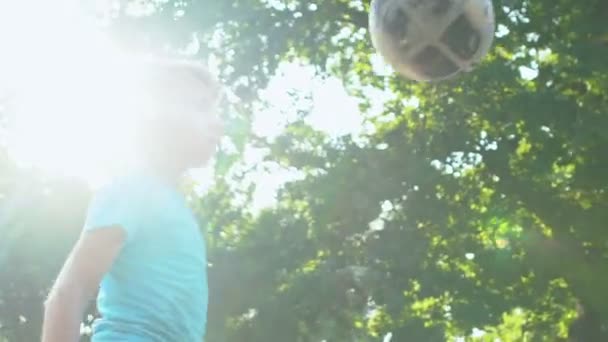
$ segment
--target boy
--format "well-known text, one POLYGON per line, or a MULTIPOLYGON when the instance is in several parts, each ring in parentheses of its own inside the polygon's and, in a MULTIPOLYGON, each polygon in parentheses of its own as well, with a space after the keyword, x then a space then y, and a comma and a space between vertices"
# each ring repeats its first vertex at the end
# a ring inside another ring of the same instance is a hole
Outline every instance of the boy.
POLYGON ((137 167, 128 174, 98 191, 90 205, 83 231, 61 271, 46 301, 42 338, 43 342, 74 342, 79 340, 81 320, 88 303, 98 289, 97 305, 101 318, 94 323, 92 342, 117 341, 139 342, 150 341, 203 341, 207 312, 207 289, 205 244, 195 219, 184 198, 177 190, 180 177, 188 169, 202 166, 212 156, 221 134, 221 123, 216 113, 221 88, 202 66, 188 62, 159 61, 144 63, 144 90, 132 109, 141 112, 146 119, 141 121, 136 137, 137 167))

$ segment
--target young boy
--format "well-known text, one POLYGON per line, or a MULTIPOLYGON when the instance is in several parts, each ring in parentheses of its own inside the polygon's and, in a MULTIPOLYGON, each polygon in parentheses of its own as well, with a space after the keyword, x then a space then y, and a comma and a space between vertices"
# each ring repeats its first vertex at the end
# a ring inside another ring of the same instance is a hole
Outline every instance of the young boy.
POLYGON ((74 342, 79 340, 81 320, 90 300, 98 290, 97 307, 101 317, 94 324, 92 342, 117 341, 139 342, 148 341, 203 341, 207 315, 206 246, 195 219, 177 186, 181 175, 188 169, 202 166, 212 156, 221 134, 221 123, 216 112, 221 90, 219 85, 202 66, 188 62, 159 61, 145 63, 145 82, 138 94, 143 95, 132 109, 140 112, 142 119, 136 136, 138 161, 135 169, 98 191, 90 205, 83 231, 61 271, 46 301, 42 342, 74 342))

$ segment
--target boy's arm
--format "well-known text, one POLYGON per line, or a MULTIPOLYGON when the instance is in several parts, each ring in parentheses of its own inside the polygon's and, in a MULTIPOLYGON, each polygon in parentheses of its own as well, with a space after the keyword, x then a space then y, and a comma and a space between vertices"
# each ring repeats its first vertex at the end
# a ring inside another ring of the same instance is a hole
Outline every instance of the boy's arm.
POLYGON ((118 255, 124 243, 126 236, 124 230, 120 227, 110 227, 84 232, 78 240, 66 261, 45 303, 44 321, 42 335, 42 342, 77 342, 80 337, 80 324, 88 304, 96 292, 103 275, 107 272, 118 255))

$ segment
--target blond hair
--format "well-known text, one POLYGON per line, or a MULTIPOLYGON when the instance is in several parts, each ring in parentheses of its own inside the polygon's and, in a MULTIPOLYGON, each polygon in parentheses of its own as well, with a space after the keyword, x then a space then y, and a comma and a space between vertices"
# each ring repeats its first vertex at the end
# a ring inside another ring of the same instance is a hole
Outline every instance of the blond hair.
POLYGON ((144 77, 144 81, 148 81, 152 83, 167 81, 173 79, 177 79, 190 76, 202 83, 206 90, 213 99, 219 99, 224 91, 220 83, 203 63, 194 60, 174 59, 152 59, 150 60, 144 60, 139 68, 142 72, 144 77))
POLYGON ((147 58, 138 58, 128 62, 123 70, 129 74, 128 81, 121 86, 123 99, 122 103, 128 106, 122 110, 134 111, 150 119, 150 115, 159 114, 155 109, 170 99, 172 94, 179 96, 175 88, 192 81, 198 82, 196 87, 201 87, 201 91, 210 102, 205 106, 217 107, 224 96, 224 89, 219 81, 204 64, 198 61, 179 59, 147 58))

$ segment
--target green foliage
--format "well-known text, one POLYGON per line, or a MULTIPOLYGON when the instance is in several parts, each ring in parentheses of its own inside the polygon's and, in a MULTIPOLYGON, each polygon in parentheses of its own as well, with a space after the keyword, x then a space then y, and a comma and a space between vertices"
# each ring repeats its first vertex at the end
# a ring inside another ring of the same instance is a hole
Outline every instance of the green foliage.
MULTIPOLYGON (((229 133, 237 149, 221 156, 214 188, 196 204, 197 213, 208 225, 211 295, 208 341, 379 341, 390 332, 394 341, 441 341, 464 337, 471 341, 560 341, 608 341, 608 249, 605 225, 608 209, 608 133, 608 47, 605 25, 606 2, 602 0, 495 0, 500 31, 491 54, 476 71, 439 84, 416 84, 394 76, 376 76, 370 65, 371 46, 365 30, 367 2, 337 0, 264 2, 251 0, 221 1, 156 1, 156 13, 138 19, 117 13, 110 25, 129 46, 153 51, 165 46, 182 47, 195 35, 204 43, 217 34, 221 37, 199 51, 201 58, 211 54, 220 59, 223 80, 244 100, 243 110, 230 117, 243 128, 229 133), (250 114, 259 89, 263 88, 281 62, 295 59, 312 64, 320 74, 337 76, 361 103, 362 114, 375 129, 362 140, 347 136, 333 140, 302 122, 294 122, 274 141, 249 136, 250 114), (252 194, 239 160, 247 143, 270 150, 267 161, 302 172, 306 176, 282 187, 275 206, 252 215, 249 205, 252 194), (370 112, 369 89, 392 93, 381 114, 370 112), (533 77, 522 78, 521 67, 532 70, 533 77), (473 329, 484 329, 484 337, 471 337, 473 329)), ((71 232, 79 226, 86 195, 80 195, 66 214, 43 199, 17 212, 14 220, 1 226, 2 241, 12 237, 16 246, 3 266, 0 293, 1 326, 18 326, 20 310, 28 319, 30 331, 39 324, 40 293, 48 286, 73 232, 50 251, 50 243, 60 240, 40 227, 66 227, 71 232), (23 305, 19 293, 24 293, 30 306, 23 305)), ((14 198, 10 190, 23 176, 14 171, 0 178, 0 200, 14 198)), ((32 180, 26 198, 44 198, 45 184, 32 180)), ((4 329, 10 341, 34 341, 28 337, 4 329)), ((56 196, 63 199, 68 190, 62 187, 56 196)))
POLYGON ((82 224, 89 195, 84 184, 72 181, 45 180, 41 175, 14 167, 7 159, 6 155, 0 154, 0 165, 2 172, 0 180, 0 341, 3 337, 11 341, 34 341, 39 340, 38 334, 42 318, 42 304, 50 286, 76 237, 82 224))

